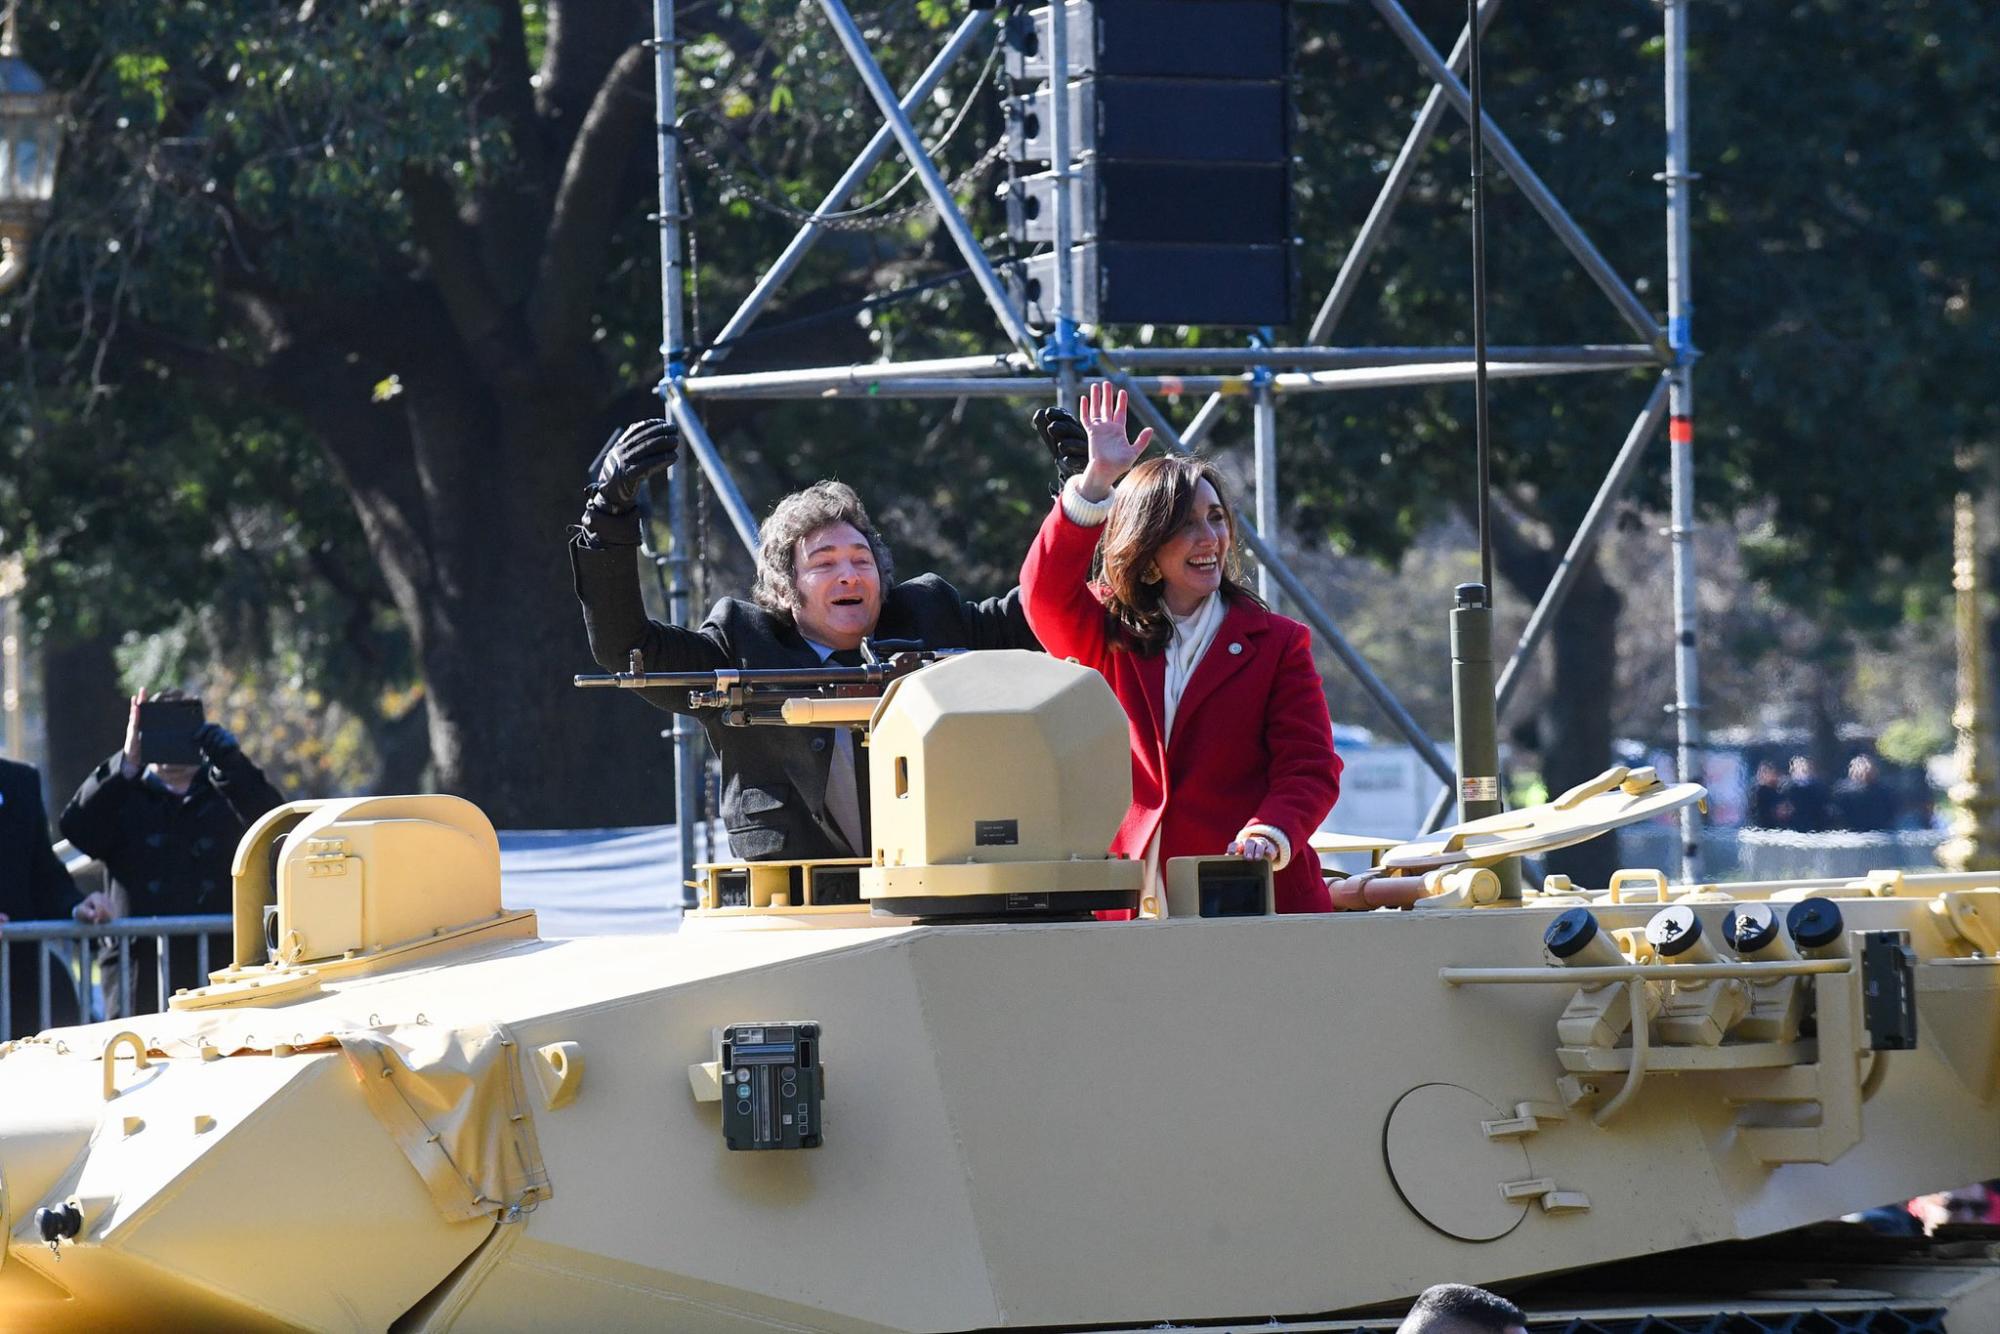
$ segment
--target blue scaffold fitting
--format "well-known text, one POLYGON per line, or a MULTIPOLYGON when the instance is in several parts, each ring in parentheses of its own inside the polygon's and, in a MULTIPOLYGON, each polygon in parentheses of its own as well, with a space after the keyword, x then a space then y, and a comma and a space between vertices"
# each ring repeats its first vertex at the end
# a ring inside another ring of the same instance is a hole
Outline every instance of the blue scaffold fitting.
POLYGON ((1674 364, 1679 367, 1692 366, 1702 355, 1693 343, 1691 327, 1691 316, 1684 314, 1670 318, 1667 328, 1668 344, 1674 355, 1674 364))
POLYGON ((1088 373, 1096 369, 1096 351, 1088 342, 1079 336, 1077 323, 1066 319, 1057 321, 1054 329, 1037 351, 1036 360, 1039 368, 1045 370, 1057 370, 1066 362, 1078 373, 1088 373))

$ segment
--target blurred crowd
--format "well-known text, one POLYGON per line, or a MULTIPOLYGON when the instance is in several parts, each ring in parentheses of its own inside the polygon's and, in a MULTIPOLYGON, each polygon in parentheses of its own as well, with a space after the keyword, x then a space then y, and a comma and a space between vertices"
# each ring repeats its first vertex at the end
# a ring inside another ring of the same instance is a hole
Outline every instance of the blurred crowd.
POLYGON ((1759 763, 1749 796, 1744 821, 1745 826, 1806 832, 1842 830, 1870 832, 1899 828, 1907 814, 1901 794, 1883 780, 1880 767, 1873 756, 1863 753, 1850 758, 1845 779, 1831 786, 1824 781, 1810 757, 1795 754, 1784 771, 1771 761, 1759 763))

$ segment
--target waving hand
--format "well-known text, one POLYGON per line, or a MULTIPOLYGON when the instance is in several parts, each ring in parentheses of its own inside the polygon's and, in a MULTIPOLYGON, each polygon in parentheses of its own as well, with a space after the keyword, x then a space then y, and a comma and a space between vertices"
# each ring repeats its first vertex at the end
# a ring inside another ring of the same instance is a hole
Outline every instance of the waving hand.
POLYGON ((1098 501, 1110 494, 1113 485, 1146 450, 1154 435, 1150 428, 1143 429, 1136 440, 1128 440, 1127 427, 1128 400, 1126 392, 1100 380, 1091 385, 1079 404, 1079 414, 1088 438, 1089 459, 1079 481, 1079 489, 1086 500, 1098 501))

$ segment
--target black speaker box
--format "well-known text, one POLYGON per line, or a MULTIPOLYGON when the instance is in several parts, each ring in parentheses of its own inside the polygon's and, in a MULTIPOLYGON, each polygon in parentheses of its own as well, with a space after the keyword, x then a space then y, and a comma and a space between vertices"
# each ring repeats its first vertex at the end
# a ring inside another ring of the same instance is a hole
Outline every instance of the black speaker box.
MULTIPOLYGON (((1290 156, 1290 103, 1286 83, 1114 77, 1092 77, 1069 84, 1073 154, 1109 159, 1163 161, 1284 163, 1290 156)), ((1052 161, 1049 88, 1043 87, 1031 96, 1008 103, 1009 156, 1016 161, 1052 161)))
MULTIPOLYGON (((1290 245, 1169 245, 1098 241, 1072 247, 1078 321, 1089 324, 1194 324, 1222 327, 1257 327, 1286 324, 1291 320, 1295 284, 1290 245)), ((1054 253, 1034 256, 1008 274, 1030 322, 1044 326, 1053 322, 1054 253)))
MULTIPOLYGON (((1282 0, 1073 0, 1067 6, 1066 39, 1070 77, 1088 74, 1226 79, 1281 80, 1290 72, 1289 4, 1282 0)), ((1017 81, 1030 82, 1050 79, 1049 44, 1050 9, 1044 7, 1009 19, 1005 57, 1007 73, 1017 81)))
MULTIPOLYGON (((1190 164, 1105 160, 1071 173, 1073 243, 1100 239, 1141 243, 1274 244, 1288 239, 1291 228, 1290 172, 1281 164, 1190 164)), ((1032 243, 1053 243, 1055 172, 1045 172, 1010 182, 1006 195, 1010 235, 1032 243)))

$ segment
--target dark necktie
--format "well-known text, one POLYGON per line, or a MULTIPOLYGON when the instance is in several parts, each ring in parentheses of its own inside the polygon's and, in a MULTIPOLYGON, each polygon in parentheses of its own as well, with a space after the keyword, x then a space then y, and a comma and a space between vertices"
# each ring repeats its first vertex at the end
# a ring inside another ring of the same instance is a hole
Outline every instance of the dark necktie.
MULTIPOLYGON (((860 842, 854 849, 855 855, 864 857, 871 856, 870 792, 869 767, 867 747, 861 743, 862 733, 855 729, 842 727, 836 730, 837 743, 833 763, 840 764, 844 755, 851 761, 859 824, 860 842)), ((830 664, 848 667, 862 667, 863 661, 858 649, 835 651, 828 659, 830 664)))

